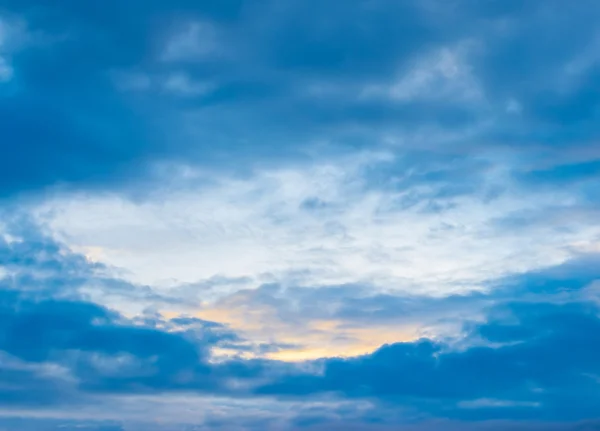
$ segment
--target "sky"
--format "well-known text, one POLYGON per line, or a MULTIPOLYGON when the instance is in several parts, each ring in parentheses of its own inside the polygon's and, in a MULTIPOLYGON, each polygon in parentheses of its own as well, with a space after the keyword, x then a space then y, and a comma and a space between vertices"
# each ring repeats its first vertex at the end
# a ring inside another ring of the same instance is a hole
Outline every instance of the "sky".
POLYGON ((587 431, 600 430, 600 43, 600 5, 594 0, 113 0, 0 0, 0 431, 587 431))

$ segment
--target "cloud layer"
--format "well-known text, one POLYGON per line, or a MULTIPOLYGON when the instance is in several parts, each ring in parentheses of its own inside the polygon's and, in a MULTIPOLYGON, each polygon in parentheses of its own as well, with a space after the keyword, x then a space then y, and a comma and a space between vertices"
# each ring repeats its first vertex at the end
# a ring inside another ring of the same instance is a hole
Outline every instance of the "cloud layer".
POLYGON ((600 35, 597 29, 600 8, 591 0, 567 6, 561 1, 312 1, 108 1, 103 2, 0 0, 0 429, 129 431, 236 430, 505 430, 590 430, 598 428, 600 265, 600 127, 600 35))

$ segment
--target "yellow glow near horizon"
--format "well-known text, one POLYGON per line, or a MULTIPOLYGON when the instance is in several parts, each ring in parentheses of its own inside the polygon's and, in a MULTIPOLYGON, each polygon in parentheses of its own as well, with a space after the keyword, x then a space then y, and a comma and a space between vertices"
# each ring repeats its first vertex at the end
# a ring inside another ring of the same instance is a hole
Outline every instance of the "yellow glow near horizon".
MULTIPOLYGON (((195 316, 199 318, 224 324, 254 343, 269 343, 288 344, 298 347, 283 348, 279 351, 266 353, 260 357, 277 360, 293 362, 329 357, 346 357, 357 356, 370 353, 385 344, 413 341, 418 338, 417 328, 408 326, 392 326, 378 325, 367 327, 358 327, 348 326, 346 322, 339 320, 318 320, 308 321, 303 326, 281 321, 264 310, 257 309, 250 312, 219 308, 198 311, 195 316)), ((229 349, 215 348, 213 353, 217 356, 239 353, 229 349)), ((162 312, 163 316, 168 319, 177 317, 180 313, 172 312, 162 312)), ((242 356, 248 356, 247 352, 242 356)))

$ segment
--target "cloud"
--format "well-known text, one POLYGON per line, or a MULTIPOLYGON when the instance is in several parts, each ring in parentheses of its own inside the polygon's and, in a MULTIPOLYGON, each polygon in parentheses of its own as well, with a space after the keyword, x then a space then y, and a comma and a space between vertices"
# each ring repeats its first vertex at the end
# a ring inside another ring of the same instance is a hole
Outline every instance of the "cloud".
MULTIPOLYGON (((198 389, 205 384, 194 381, 204 372, 202 362, 206 360, 206 352, 202 352, 201 344, 196 345, 183 336, 153 329, 119 323, 119 317, 96 305, 82 302, 50 300, 35 302, 3 293, 2 322, 3 334, 1 342, 1 349, 13 358, 33 364, 56 363, 67 368, 76 380, 79 387, 87 390, 132 391, 148 388, 169 388, 179 380, 184 385, 198 385, 198 389)), ((50 398, 58 403, 61 398, 50 398)), ((39 397, 43 392, 34 391, 39 397)), ((15 399, 10 393, 8 399, 15 399)), ((19 390, 26 389, 20 384, 19 390)))
POLYGON ((176 95, 187 96, 203 96, 215 90, 215 85, 211 83, 192 81, 186 74, 173 74, 167 78, 164 84, 165 91, 171 92, 176 95))
POLYGON ((417 59, 414 65, 405 75, 388 87, 374 86, 369 86, 364 89, 362 97, 366 97, 378 95, 388 97, 395 101, 408 103, 418 99, 445 99, 450 100, 454 103, 461 101, 467 102, 473 100, 480 102, 483 96, 479 85, 473 75, 466 58, 469 51, 474 49, 473 43, 461 43, 455 49, 441 48, 421 59, 417 59))
MULTIPOLYGON (((224 346, 234 350, 241 339, 218 323, 192 318, 160 319, 130 319, 104 307, 82 300, 76 293, 79 286, 91 281, 107 269, 67 250, 35 232, 33 225, 15 221, 5 229, 1 264, 11 276, 4 277, 0 311, 0 348, 4 353, 3 381, 15 383, 1 394, 25 412, 49 405, 59 409, 74 399, 86 406, 100 393, 109 400, 118 394, 128 396, 186 393, 245 400, 251 393, 273 406, 268 421, 277 419, 276 409, 298 397, 316 402, 324 396, 329 402, 372 403, 370 409, 355 412, 358 421, 367 421, 370 415, 383 415, 388 403, 408 410, 404 416, 387 418, 383 425, 403 423, 416 411, 456 420, 505 419, 575 420, 593 418, 598 370, 595 334, 599 333, 598 303, 589 300, 594 298, 594 280, 599 279, 597 256, 589 255, 560 265, 489 282, 498 286, 486 295, 479 293, 463 297, 435 298, 369 294, 366 290, 349 286, 330 290, 288 290, 289 295, 277 297, 279 290, 264 288, 245 297, 249 308, 259 309, 267 303, 282 315, 289 314, 306 322, 324 317, 355 322, 397 322, 414 317, 423 323, 430 312, 442 320, 451 316, 464 326, 459 336, 390 343, 369 354, 347 358, 333 358, 290 364, 269 360, 251 360, 233 355, 213 363, 210 350, 224 346), (481 309, 478 317, 460 310, 468 310, 481 309), (26 286, 35 279, 35 290, 26 286), (38 388, 32 395, 26 388, 38 388)), ((319 413, 305 412, 299 417, 284 419, 298 424, 332 423, 351 414, 328 405, 319 413)), ((88 412, 88 419, 100 413, 88 412)))
POLYGON ((10 81, 13 75, 13 70, 9 63, 8 63, 6 59, 2 58, 0 58, 0 80, 1 82, 5 82, 10 81))
POLYGON ((60 43, 46 45, 10 60, 19 71, 18 95, 6 103, 0 131, 6 142, 17 143, 5 157, 3 195, 60 184, 78 188, 145 188, 133 180, 147 179, 154 163, 185 160, 190 164, 230 168, 264 159, 288 159, 313 142, 331 141, 341 145, 383 146, 386 135, 406 144, 416 134, 428 137, 411 145, 448 152, 447 139, 460 131, 456 151, 467 157, 499 144, 521 156, 540 158, 533 143, 569 142, 569 151, 591 149, 595 133, 595 93, 584 89, 594 87, 596 64, 592 48, 578 54, 578 47, 595 45, 594 8, 585 3, 563 14, 559 3, 519 8, 475 5, 464 0, 452 8, 442 2, 367 2, 334 3, 314 8, 297 1, 285 3, 267 2, 250 7, 237 0, 214 4, 179 0, 168 5, 135 1, 126 7, 110 1, 101 12, 91 6, 74 8, 66 1, 43 7, 39 14, 28 16, 28 2, 8 2, 6 7, 33 31, 49 34, 69 33, 60 43), (164 97, 163 82, 181 94, 203 93, 203 97, 185 101, 164 97), (359 98, 360 88, 376 87, 396 98, 359 98), (553 41, 546 29, 565 28, 561 41, 553 41), (519 115, 505 111, 518 99, 519 115), (135 75, 115 80, 110 73, 135 75), (45 142, 52 142, 57 151, 50 153, 45 142), (314 88, 336 90, 327 92, 302 90, 314 88), (147 91, 122 91, 133 86, 147 91), (225 46, 228 55, 216 55, 225 46), (166 55, 178 61, 160 61, 166 55), (208 83, 216 89, 205 94, 208 83), (533 126, 536 136, 526 136, 533 126), (557 115, 570 121, 554 121, 557 115))
POLYGON ((21 43, 23 38, 25 37, 24 30, 21 23, 0 14, 0 84, 6 84, 11 81, 14 75, 14 70, 11 59, 13 53, 21 43))
POLYGON ((507 321, 496 320, 477 328, 485 343, 503 343, 499 346, 486 345, 470 347, 463 351, 448 351, 444 345, 425 340, 412 343, 399 343, 385 346, 373 353, 359 358, 325 360, 323 376, 306 376, 293 378, 264 387, 260 393, 305 396, 321 392, 333 392, 352 397, 372 397, 388 399, 395 403, 427 406, 440 414, 458 418, 533 418, 562 419, 593 418, 595 414, 593 393, 598 382, 593 378, 598 371, 596 366, 598 353, 594 347, 599 322, 596 309, 586 304, 555 305, 533 304, 511 304, 501 310, 508 312, 507 321))
POLYGON ((179 31, 172 35, 165 48, 161 56, 164 61, 179 61, 183 60, 192 61, 200 61, 210 55, 218 52, 219 46, 216 28, 211 23, 203 22, 192 22, 179 31))
MULTIPOLYGON (((519 177, 509 172, 513 160, 489 157, 468 161, 443 156, 426 158, 420 153, 400 156, 390 151, 308 159, 309 163, 258 169, 244 176, 187 168, 172 171, 157 193, 137 201, 116 194, 66 193, 33 208, 37 220, 43 221, 48 235, 97 261, 119 269, 119 276, 131 283, 153 286, 155 312, 170 318, 182 314, 222 323, 257 345, 286 346, 270 350, 251 348, 248 355, 298 361, 327 356, 367 354, 386 343, 412 340, 424 336, 436 339, 459 333, 464 319, 482 319, 483 308, 496 298, 487 296, 525 271, 531 274, 576 258, 582 253, 595 251, 600 237, 588 200, 577 193, 577 181, 565 179, 566 189, 536 185, 531 172, 519 177)), ((128 315, 138 312, 140 304, 114 299, 108 303, 128 315)), ((106 295, 95 295, 93 299, 106 303, 106 295)))
POLYGON ((577 199, 570 189, 558 193, 554 189, 526 191, 503 173, 504 165, 486 158, 469 162, 437 161, 406 158, 387 153, 367 154, 323 161, 253 172, 245 178, 190 169, 171 176, 172 185, 163 181, 164 190, 138 203, 114 194, 66 194, 45 202, 35 210, 39 217, 47 221, 52 235, 79 250, 99 250, 103 261, 128 270, 130 279, 140 283, 171 285, 196 282, 218 276, 228 279, 247 277, 254 286, 271 282, 311 285, 369 284, 379 288, 440 294, 481 289, 484 280, 565 261, 573 254, 569 248, 587 241, 593 244, 599 233, 583 211, 586 201, 577 199), (528 237, 520 234, 511 219, 528 224, 528 237), (546 217, 547 211, 571 213, 571 218, 546 217))
POLYGON ((599 208, 598 7, 590 0, 565 8, 563 2, 475 1, 276 1, 108 0, 98 4, 60 0, 42 5, 32 0, 4 0, 0 19, 0 399, 5 401, 0 428, 158 430, 227 429, 360 429, 562 430, 595 429, 597 383, 599 208))

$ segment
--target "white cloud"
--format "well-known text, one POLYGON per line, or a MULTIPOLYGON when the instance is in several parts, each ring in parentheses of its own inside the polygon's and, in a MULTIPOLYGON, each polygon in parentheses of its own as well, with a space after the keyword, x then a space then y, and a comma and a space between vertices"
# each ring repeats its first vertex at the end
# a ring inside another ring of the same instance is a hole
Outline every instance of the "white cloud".
POLYGON ((487 399, 479 399, 475 400, 467 401, 462 401, 458 403, 458 407, 468 409, 491 408, 513 408, 517 407, 528 408, 536 408, 541 407, 541 403, 537 402, 515 401, 509 400, 487 399))
POLYGON ((12 67, 6 59, 2 57, 0 57, 0 83, 3 82, 7 82, 11 80, 14 72, 12 67))
POLYGON ((9 81, 13 78, 14 71, 8 57, 10 50, 10 38, 12 38, 14 32, 12 26, 9 26, 9 23, 0 17, 0 83, 9 81))
POLYGON ((210 23, 197 21, 188 24, 183 28, 178 30, 169 38, 162 54, 162 59, 166 61, 195 60, 199 60, 218 52, 219 47, 217 31, 214 25, 210 23))
POLYGON ((215 90, 217 86, 213 83, 194 80, 184 73, 174 73, 167 77, 164 83, 164 89, 167 91, 176 95, 185 96, 196 96, 205 95, 215 90))
POLYGON ((417 59, 408 70, 392 83, 369 85, 362 92, 362 97, 385 97, 396 101, 437 100, 448 98, 465 101, 479 101, 483 99, 482 90, 468 63, 468 57, 477 45, 469 42, 465 42, 455 47, 445 47, 437 49, 417 59))
MULTIPOLYGON (((591 226, 579 226, 570 222, 572 229, 560 232, 556 228, 557 218, 529 227, 525 237, 519 229, 501 228, 495 224, 500 218, 570 204, 569 191, 531 194, 512 189, 496 171, 490 171, 479 187, 484 191, 499 184, 508 189, 503 196, 488 202, 479 194, 453 197, 433 211, 431 199, 426 198, 437 186, 423 182, 403 189, 392 187, 406 173, 400 172, 381 188, 368 186, 368 170, 374 168, 384 168, 395 161, 379 154, 363 154, 333 162, 323 161, 308 165, 259 171, 245 179, 222 176, 211 177, 207 184, 158 194, 145 202, 133 202, 121 196, 108 194, 66 195, 48 201, 37 209, 37 214, 47 220, 54 235, 76 249, 93 253, 96 259, 127 270, 132 281, 165 287, 181 283, 192 283, 218 276, 230 279, 246 277, 258 284, 271 281, 318 286, 363 282, 385 289, 440 295, 480 288, 483 280, 564 261, 574 252, 567 247, 598 235, 598 230, 591 226)), ((221 295, 232 293, 224 284, 221 295)))
POLYGON ((209 94, 217 88, 217 84, 213 82, 195 80, 187 74, 183 72, 174 72, 164 76, 133 72, 113 71, 110 76, 119 90, 133 92, 142 92, 165 93, 180 97, 195 97, 209 94))
POLYGON ((67 34, 52 34, 36 29, 29 28, 28 24, 23 18, 10 14, 0 15, 0 83, 5 83, 11 81, 17 72, 14 67, 12 60, 13 54, 21 50, 28 48, 41 48, 63 41, 69 37, 67 34))

